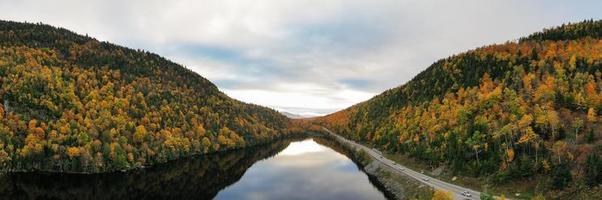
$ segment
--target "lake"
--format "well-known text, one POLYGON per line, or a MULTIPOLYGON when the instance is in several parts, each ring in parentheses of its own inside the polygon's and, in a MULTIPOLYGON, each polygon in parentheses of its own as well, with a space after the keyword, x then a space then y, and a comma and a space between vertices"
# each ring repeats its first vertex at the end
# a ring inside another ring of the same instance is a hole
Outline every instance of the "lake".
POLYGON ((89 175, 36 173, 17 173, 0 176, 0 194, 7 199, 170 199, 331 199, 386 199, 384 194, 355 163, 343 154, 337 152, 330 142, 322 138, 288 139, 254 147, 178 160, 150 168, 137 170, 125 173, 116 173, 89 175))

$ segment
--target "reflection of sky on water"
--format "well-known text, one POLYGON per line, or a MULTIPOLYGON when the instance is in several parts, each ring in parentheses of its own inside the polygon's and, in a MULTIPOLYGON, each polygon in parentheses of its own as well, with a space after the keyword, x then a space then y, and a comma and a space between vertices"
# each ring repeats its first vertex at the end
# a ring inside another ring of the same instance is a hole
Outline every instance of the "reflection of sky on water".
POLYGON ((307 140, 303 141, 290 143, 288 147, 278 154, 279 155, 288 156, 292 156, 307 153, 324 151, 326 148, 316 143, 312 140, 307 140))
POLYGON ((274 157, 258 162, 251 167, 238 182, 224 189, 216 197, 216 199, 338 199, 384 199, 384 195, 368 182, 368 178, 363 172, 359 171, 356 165, 346 157, 328 148, 316 143, 309 139, 304 141, 291 143, 287 148, 274 157))

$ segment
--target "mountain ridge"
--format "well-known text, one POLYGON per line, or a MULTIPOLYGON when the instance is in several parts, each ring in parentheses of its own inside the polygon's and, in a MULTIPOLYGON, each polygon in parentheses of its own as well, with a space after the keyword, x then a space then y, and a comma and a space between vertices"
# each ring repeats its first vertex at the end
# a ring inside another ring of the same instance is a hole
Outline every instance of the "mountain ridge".
MULTIPOLYGON (((583 185, 596 186, 602 177, 597 171, 602 165, 598 156, 602 151, 600 143, 600 112, 602 108, 602 72, 602 21, 587 20, 582 22, 555 27, 509 42, 481 47, 451 56, 437 61, 403 85, 390 89, 368 100, 320 118, 314 120, 353 140, 368 143, 391 153, 405 155, 431 166, 448 165, 452 174, 487 178, 489 184, 503 184, 522 178, 537 178, 549 182, 537 185, 537 188, 579 190, 577 186, 569 187, 568 183, 575 182, 583 185), (540 178, 549 174, 551 178, 540 178)), ((566 194, 561 191, 551 196, 566 194)), ((538 192, 546 193, 545 189, 538 192)))
POLYGON ((0 170, 5 171, 43 171, 95 173, 131 169, 161 163, 182 157, 248 146, 269 141, 287 135, 288 119, 272 109, 235 100, 224 94, 211 82, 193 71, 153 53, 141 50, 134 50, 80 35, 63 28, 56 28, 49 25, 0 21, 0 143, 0 170))

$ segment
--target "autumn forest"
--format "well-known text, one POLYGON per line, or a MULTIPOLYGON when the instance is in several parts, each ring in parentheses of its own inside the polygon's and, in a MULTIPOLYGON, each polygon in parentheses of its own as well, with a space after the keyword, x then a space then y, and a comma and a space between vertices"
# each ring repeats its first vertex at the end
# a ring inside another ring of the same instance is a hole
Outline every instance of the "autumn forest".
POLYGON ((535 177, 543 182, 539 184, 541 191, 560 190, 570 186, 574 191, 602 183, 602 117, 602 21, 589 21, 565 25, 502 44, 487 46, 449 57, 438 61, 404 85, 389 90, 368 101, 316 120, 354 140, 366 142, 389 152, 403 154, 432 166, 446 165, 456 174, 486 178, 493 184, 516 180, 527 180, 535 177))
POLYGON ((270 109, 237 101, 228 97, 219 91, 216 86, 192 71, 152 53, 121 47, 46 25, 0 21, 0 100, 0 167, 6 171, 28 171, 33 170, 83 172, 100 172, 130 169, 164 162, 186 156, 243 147, 254 144, 267 142, 286 134, 284 130, 288 123, 285 117, 270 109))
POLYGON ((322 125, 349 139, 377 148, 388 153, 406 156, 428 166, 446 166, 453 174, 486 179, 487 183, 498 184, 535 178, 538 191, 582 191, 602 184, 602 21, 587 20, 579 23, 562 25, 515 40, 482 47, 445 58, 437 61, 406 83, 346 109, 322 117, 292 120, 272 109, 239 101, 225 95, 211 82, 185 67, 150 52, 126 48, 49 25, 0 21, 0 172, 46 171, 51 172, 94 173, 122 171, 150 166, 181 158, 262 144, 309 131, 320 132, 322 125))

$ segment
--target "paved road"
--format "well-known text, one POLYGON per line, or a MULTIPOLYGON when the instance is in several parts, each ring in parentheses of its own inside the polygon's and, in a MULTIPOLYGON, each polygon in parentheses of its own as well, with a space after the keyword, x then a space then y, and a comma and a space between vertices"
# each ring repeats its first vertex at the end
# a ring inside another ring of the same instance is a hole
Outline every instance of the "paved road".
POLYGON ((332 135, 342 142, 362 149, 374 158, 379 161, 385 165, 402 174, 406 175, 415 179, 425 184, 438 190, 442 190, 447 191, 452 193, 455 199, 467 199, 476 200, 480 199, 480 192, 446 182, 440 180, 423 174, 398 164, 393 161, 386 158, 382 156, 380 152, 357 143, 340 136, 329 130, 324 127, 321 128, 325 131, 332 135), (467 197, 462 195, 463 191, 467 191, 471 193, 472 197, 467 197))

